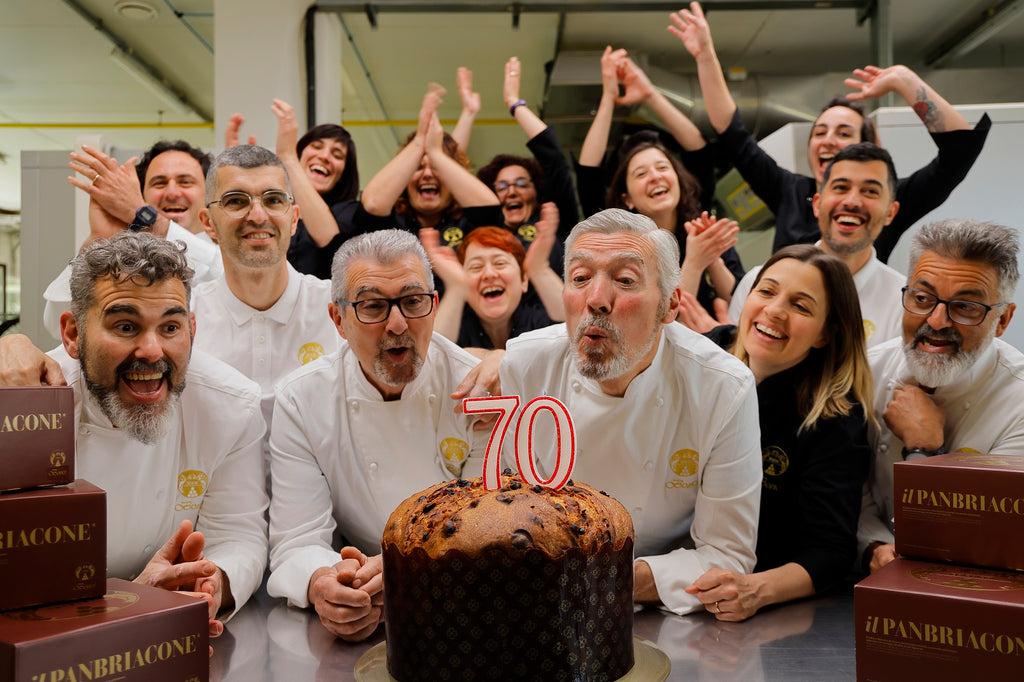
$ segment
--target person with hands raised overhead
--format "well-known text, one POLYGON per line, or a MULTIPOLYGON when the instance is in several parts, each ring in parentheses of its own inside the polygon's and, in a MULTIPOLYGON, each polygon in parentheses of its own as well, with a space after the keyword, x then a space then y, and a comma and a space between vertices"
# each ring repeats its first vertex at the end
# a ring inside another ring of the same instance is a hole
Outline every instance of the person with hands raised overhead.
POLYGON ((603 90, 599 107, 580 153, 577 176, 581 204, 586 215, 606 206, 627 209, 650 217, 659 227, 672 233, 678 241, 684 270, 683 291, 694 294, 707 311, 713 311, 715 297, 729 302, 736 283, 742 278, 744 271, 738 255, 732 247, 737 228, 734 221, 703 221, 700 212, 709 210, 715 182, 710 150, 697 127, 659 92, 623 49, 613 50, 609 45, 601 57, 603 90), (607 145, 615 105, 642 104, 654 113, 685 150, 685 166, 665 146, 654 131, 641 131, 624 140, 606 198, 600 197, 603 186, 601 164, 607 145), (687 228, 686 221, 701 219, 687 228), (624 95, 619 94, 619 85, 625 89, 624 95), (688 246, 692 238, 695 249, 688 246))
POLYGON ((522 333, 564 320, 561 277, 550 268, 547 253, 555 241, 558 222, 557 209, 553 203, 543 205, 541 220, 537 222, 538 236, 527 253, 514 235, 499 227, 481 227, 471 231, 455 251, 441 246, 437 231, 430 228, 421 229, 420 237, 434 269, 445 283, 445 294, 438 306, 435 328, 437 332, 473 353, 475 349, 504 349, 506 342, 522 333), (523 297, 531 283, 543 305, 523 297))
POLYGON ((440 231, 442 244, 455 247, 474 226, 499 224, 501 219, 499 202, 493 191, 468 171, 468 159, 452 137, 444 133, 437 115, 445 89, 432 83, 424 97, 417 130, 409 136, 404 147, 367 183, 354 219, 362 232, 395 227, 416 234, 423 227, 432 227, 440 231))
MULTIPOLYGON (((329 279, 331 260, 340 242, 341 225, 351 225, 359 190, 359 178, 355 143, 347 130, 336 124, 321 124, 312 128, 299 139, 297 121, 293 107, 283 100, 273 99, 271 109, 278 121, 275 151, 287 170, 295 201, 302 215, 288 248, 287 260, 301 273, 312 274, 322 279, 329 279)), ((238 145, 240 128, 245 120, 239 113, 231 117, 226 133, 226 147, 238 145)), ((249 145, 255 144, 255 137, 249 136, 249 145)))
POLYGON ((901 211, 875 242, 879 259, 886 262, 901 235, 928 212, 941 205, 966 176, 981 151, 992 123, 986 113, 973 130, 956 110, 912 70, 902 65, 856 69, 846 83, 856 91, 829 101, 813 124, 808 144, 808 162, 814 177, 802 176, 781 168, 756 142, 744 126, 726 82, 712 40, 710 27, 698 2, 691 2, 689 7, 671 15, 670 32, 677 36, 696 61, 699 79, 710 121, 719 138, 717 147, 727 162, 733 164, 777 218, 773 250, 795 243, 814 243, 820 235, 810 201, 819 189, 826 166, 839 150, 857 142, 879 143, 873 123, 866 117, 858 102, 897 92, 922 120, 938 149, 938 155, 926 166, 900 180, 895 196, 901 211))

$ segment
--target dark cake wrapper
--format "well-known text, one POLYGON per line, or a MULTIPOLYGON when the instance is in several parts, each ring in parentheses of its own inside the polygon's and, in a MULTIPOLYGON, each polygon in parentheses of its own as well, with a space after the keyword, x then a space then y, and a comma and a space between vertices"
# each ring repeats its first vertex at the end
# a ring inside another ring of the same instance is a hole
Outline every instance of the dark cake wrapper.
POLYGON ((514 559, 495 549, 472 559, 455 550, 433 560, 419 547, 405 557, 392 546, 383 548, 388 671, 398 682, 481 680, 532 680, 547 682, 577 681, 610 682, 624 676, 633 666, 632 541, 620 550, 605 549, 590 557, 575 549, 556 561, 533 549, 514 559))

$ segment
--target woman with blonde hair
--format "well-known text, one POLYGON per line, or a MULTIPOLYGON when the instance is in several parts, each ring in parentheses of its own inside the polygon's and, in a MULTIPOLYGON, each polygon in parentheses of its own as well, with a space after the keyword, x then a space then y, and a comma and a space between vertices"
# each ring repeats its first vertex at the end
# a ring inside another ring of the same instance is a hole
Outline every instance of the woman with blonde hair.
POLYGON ((847 265, 812 245, 793 245, 776 252, 761 269, 745 303, 738 326, 719 327, 708 334, 749 366, 757 383, 761 433, 763 477, 755 572, 747 575, 713 568, 688 587, 719 620, 739 621, 750 617, 762 607, 821 593, 842 580, 856 561, 856 535, 862 490, 871 456, 867 438, 868 419, 872 418, 872 382, 857 292, 847 265))

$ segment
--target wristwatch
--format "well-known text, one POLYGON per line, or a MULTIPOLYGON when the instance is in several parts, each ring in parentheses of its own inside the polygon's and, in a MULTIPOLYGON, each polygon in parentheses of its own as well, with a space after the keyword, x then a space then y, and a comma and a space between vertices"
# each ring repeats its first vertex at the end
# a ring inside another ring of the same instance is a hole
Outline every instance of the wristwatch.
POLYGON ((129 229, 134 232, 138 232, 151 227, 155 222, 158 216, 156 209, 148 205, 143 205, 136 213, 132 222, 129 226, 129 229))

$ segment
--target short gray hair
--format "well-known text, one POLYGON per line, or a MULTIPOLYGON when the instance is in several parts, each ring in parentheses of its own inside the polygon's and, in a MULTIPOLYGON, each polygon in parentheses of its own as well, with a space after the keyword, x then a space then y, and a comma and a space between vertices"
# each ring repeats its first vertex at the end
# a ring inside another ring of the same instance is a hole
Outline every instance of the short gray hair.
POLYGON ((389 265, 408 255, 414 255, 421 262, 426 278, 426 284, 432 292, 434 288, 434 278, 426 252, 415 235, 399 229, 386 229, 367 233, 350 239, 343 243, 334 256, 332 263, 332 300, 336 303, 347 300, 349 296, 347 276, 349 267, 354 260, 365 258, 375 261, 383 265, 389 265))
POLYGON ((948 219, 923 226, 913 237, 910 249, 910 260, 908 274, 912 275, 921 256, 928 250, 948 259, 978 262, 989 265, 995 269, 999 278, 999 295, 1002 302, 1012 301, 1019 277, 1018 260, 1019 245, 1017 232, 1008 227, 991 222, 968 219, 948 219))
POLYGON ((186 301, 190 300, 193 271, 189 266, 185 254, 185 245, 179 242, 172 242, 144 233, 124 231, 108 239, 99 239, 88 244, 71 262, 70 288, 71 294, 71 311, 80 327, 84 325, 85 317, 88 311, 95 303, 95 284, 99 279, 109 276, 120 282, 131 282, 137 286, 146 287, 171 279, 178 279, 184 284, 186 301))
POLYGON ((217 156, 213 161, 206 175, 205 196, 205 202, 208 204, 216 200, 219 188, 218 175, 219 169, 223 167, 239 167, 245 169, 252 169, 266 167, 277 167, 283 169, 285 180, 285 190, 291 195, 291 187, 287 170, 278 156, 269 150, 262 147, 251 145, 237 145, 228 148, 217 156))
POLYGON ((658 273, 658 286, 663 301, 667 301, 680 281, 680 255, 679 246, 675 236, 666 230, 662 230, 649 217, 618 208, 611 208, 599 212, 577 224, 570 233, 565 244, 565 266, 564 281, 569 282, 569 268, 575 242, 583 235, 588 233, 613 234, 626 232, 639 235, 650 244, 655 254, 658 273))

